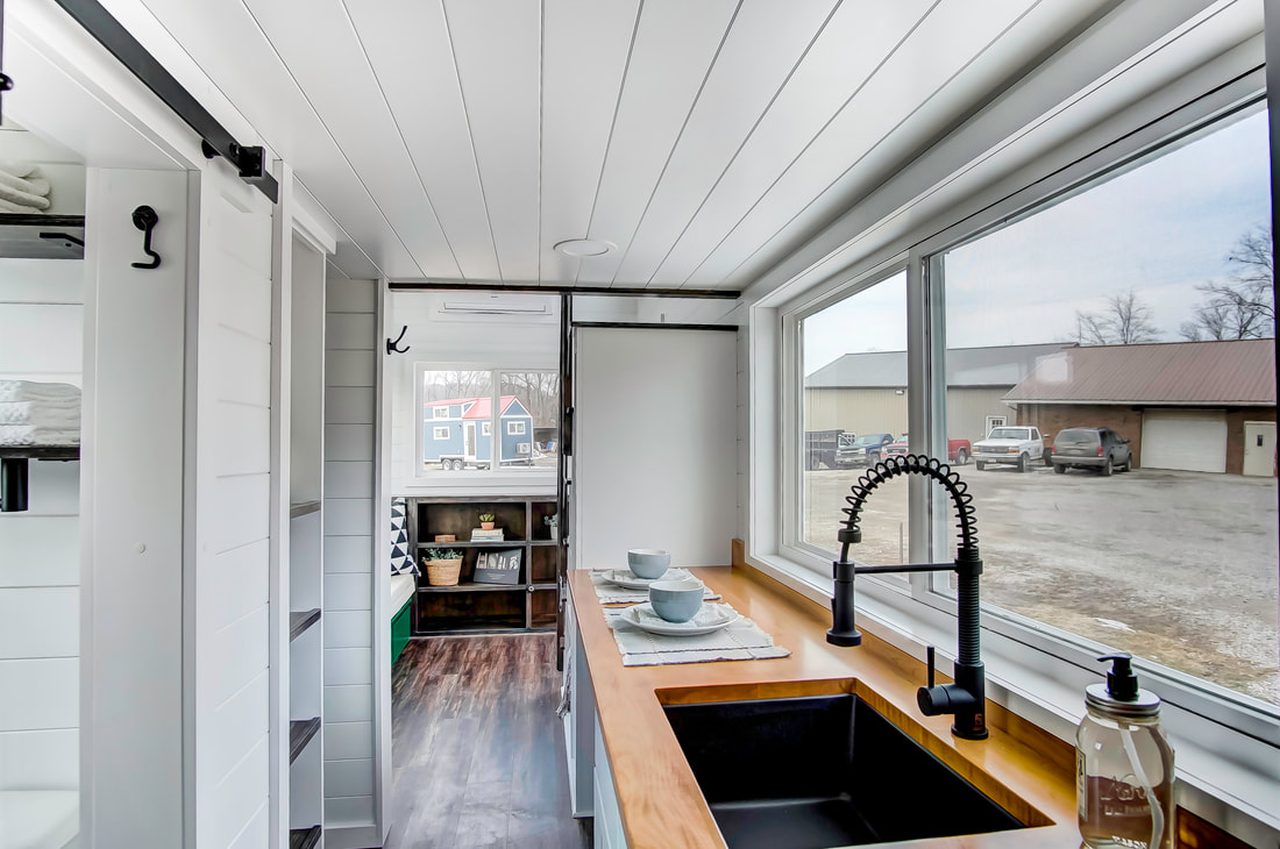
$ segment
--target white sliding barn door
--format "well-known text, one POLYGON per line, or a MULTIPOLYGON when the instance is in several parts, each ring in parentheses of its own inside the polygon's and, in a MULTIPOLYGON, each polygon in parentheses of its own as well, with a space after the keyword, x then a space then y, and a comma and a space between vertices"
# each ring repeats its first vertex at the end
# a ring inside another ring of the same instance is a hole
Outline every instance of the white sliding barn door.
POLYGON ((573 535, 574 561, 578 568, 626 567, 626 550, 637 546, 670 550, 674 566, 727 565, 737 527, 736 410, 736 334, 724 331, 586 327, 575 330, 573 535))
POLYGON ((190 546, 185 591, 186 680, 188 727, 188 844, 203 849, 255 849, 269 846, 270 799, 269 579, 270 575, 272 312, 272 205, 265 196, 216 164, 197 176, 200 225, 195 279, 193 337, 189 346, 187 539, 190 546))

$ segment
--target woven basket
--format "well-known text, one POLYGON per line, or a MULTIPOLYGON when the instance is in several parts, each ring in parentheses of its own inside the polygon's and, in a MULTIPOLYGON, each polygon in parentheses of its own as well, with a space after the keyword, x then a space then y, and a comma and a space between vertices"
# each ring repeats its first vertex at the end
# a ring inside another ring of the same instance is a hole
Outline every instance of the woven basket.
POLYGON ((428 584, 432 586, 454 586, 458 584, 462 565, 462 557, 448 560, 426 560, 425 564, 427 572, 428 584))

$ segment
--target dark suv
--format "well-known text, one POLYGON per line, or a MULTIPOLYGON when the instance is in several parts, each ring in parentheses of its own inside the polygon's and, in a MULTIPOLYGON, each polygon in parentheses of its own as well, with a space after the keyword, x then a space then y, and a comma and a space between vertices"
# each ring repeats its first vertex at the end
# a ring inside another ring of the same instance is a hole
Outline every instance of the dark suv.
POLYGON ((1076 427, 1060 431, 1054 439, 1054 447, 1051 459, 1055 473, 1062 474, 1069 468, 1089 468, 1098 470, 1103 476, 1110 476, 1114 470, 1130 471, 1132 467, 1132 455, 1128 439, 1105 427, 1076 427))

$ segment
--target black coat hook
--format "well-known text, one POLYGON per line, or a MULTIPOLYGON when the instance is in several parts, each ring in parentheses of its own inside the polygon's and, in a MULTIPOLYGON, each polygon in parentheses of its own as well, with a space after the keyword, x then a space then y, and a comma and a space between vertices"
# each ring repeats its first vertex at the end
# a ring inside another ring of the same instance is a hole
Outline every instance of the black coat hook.
POLYGON ((395 353, 405 353, 409 351, 411 346, 406 345, 402 350, 398 345, 407 333, 407 325, 404 325, 400 334, 394 341, 389 338, 386 341, 386 350, 388 355, 395 353))
POLYGON ((161 256, 152 249, 152 237, 153 231, 158 222, 158 215, 154 209, 146 204, 138 207, 133 211, 132 218, 135 227, 144 232, 143 251, 151 258, 149 262, 131 262, 132 267, 142 269, 155 269, 161 265, 161 256))

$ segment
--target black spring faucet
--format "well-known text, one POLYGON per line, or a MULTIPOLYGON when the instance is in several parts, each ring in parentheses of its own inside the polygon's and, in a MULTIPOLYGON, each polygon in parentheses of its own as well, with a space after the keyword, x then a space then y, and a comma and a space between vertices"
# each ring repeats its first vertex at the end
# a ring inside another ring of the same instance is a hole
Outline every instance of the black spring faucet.
POLYGON ((985 720, 985 674, 980 652, 979 576, 982 572, 972 500, 966 485, 948 465, 921 454, 889 457, 865 471, 846 498, 849 507, 842 509, 847 517, 837 536, 841 544, 839 560, 834 561, 833 627, 827 632, 827 641, 837 646, 858 646, 862 637, 855 624, 854 581, 856 574, 873 574, 953 571, 957 574, 958 647, 953 684, 934 685, 934 647, 928 647, 928 684, 918 690, 917 699, 921 712, 926 715, 954 714, 952 733, 963 739, 980 740, 989 737, 985 720), (959 543, 954 563, 914 564, 899 566, 856 566, 849 558, 850 545, 861 542, 860 515, 867 498, 886 480, 912 474, 924 475, 941 484, 956 507, 959 543))

